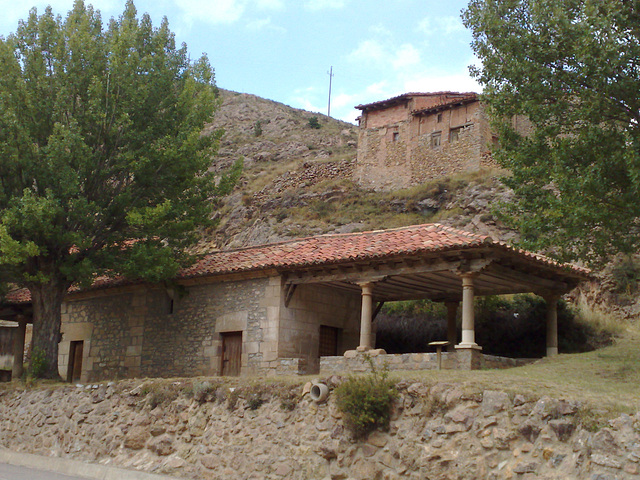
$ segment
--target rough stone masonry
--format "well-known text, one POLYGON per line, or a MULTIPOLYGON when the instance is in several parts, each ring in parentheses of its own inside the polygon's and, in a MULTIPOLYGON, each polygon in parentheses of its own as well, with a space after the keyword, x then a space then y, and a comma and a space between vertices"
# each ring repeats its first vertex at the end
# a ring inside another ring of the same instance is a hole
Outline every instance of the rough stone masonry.
MULTIPOLYGON (((0 445, 11 450, 106 464, 193 479, 527 479, 573 479, 606 480, 640 478, 640 414, 621 415, 601 425, 580 402, 546 397, 532 398, 490 390, 471 392, 463 385, 401 382, 397 385, 400 394, 388 432, 375 432, 362 442, 352 441, 330 394, 328 403, 314 404, 301 386, 277 383, 239 387, 230 391, 229 385, 201 379, 124 381, 118 383, 82 386, 53 386, 0 390, 0 445)), ((340 383, 341 377, 333 376, 323 379, 332 387, 340 383)))

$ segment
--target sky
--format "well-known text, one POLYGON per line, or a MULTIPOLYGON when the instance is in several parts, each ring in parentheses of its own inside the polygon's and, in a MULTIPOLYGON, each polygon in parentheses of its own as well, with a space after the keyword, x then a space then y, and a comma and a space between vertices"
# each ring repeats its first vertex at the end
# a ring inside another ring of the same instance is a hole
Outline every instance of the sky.
MULTIPOLYGON (((470 77, 468 66, 477 62, 470 47, 471 36, 461 23, 460 13, 469 0, 154 0, 136 0, 138 14, 148 13, 157 27, 165 15, 178 43, 185 42, 193 60, 206 53, 215 70, 217 85, 221 88, 256 95, 301 109, 328 114, 329 84, 331 79, 331 117, 354 123, 359 113, 354 106, 386 99, 406 92, 453 91, 480 91, 478 84, 470 77)), ((0 0, 0 35, 5 36, 15 31, 19 20, 27 17, 30 8, 36 7, 41 14, 47 5, 64 18, 73 5, 73 0, 0 0)), ((118 17, 124 9, 125 0, 84 0, 101 11, 104 24, 112 17, 118 17)))

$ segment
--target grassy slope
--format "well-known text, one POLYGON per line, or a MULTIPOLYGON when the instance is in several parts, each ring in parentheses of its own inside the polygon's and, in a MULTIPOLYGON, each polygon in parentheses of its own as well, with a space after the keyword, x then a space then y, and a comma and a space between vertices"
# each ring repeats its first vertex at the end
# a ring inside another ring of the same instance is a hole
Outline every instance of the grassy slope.
POLYGON ((640 353, 638 346, 640 334, 636 326, 625 331, 613 345, 592 352, 577 354, 561 354, 553 358, 546 358, 526 366, 503 370, 463 371, 432 371, 416 373, 393 373, 394 378, 422 380, 429 383, 442 382, 462 383, 470 393, 479 392, 485 389, 506 391, 515 394, 519 393, 532 398, 547 396, 579 401, 603 416, 608 416, 621 412, 632 413, 640 410, 640 353))

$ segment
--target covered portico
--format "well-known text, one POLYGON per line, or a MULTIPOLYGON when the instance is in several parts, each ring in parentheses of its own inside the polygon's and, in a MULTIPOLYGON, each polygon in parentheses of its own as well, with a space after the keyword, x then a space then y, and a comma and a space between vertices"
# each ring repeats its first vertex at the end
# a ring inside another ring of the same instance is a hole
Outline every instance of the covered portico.
POLYGON ((359 353, 370 350, 375 346, 373 321, 385 302, 404 300, 427 299, 445 304, 447 311, 447 340, 450 345, 449 350, 474 355, 483 349, 476 342, 474 314, 474 297, 479 296, 524 293, 534 293, 544 298, 547 304, 546 327, 546 352, 549 357, 558 353, 557 300, 590 276, 588 270, 558 263, 545 257, 507 246, 490 238, 471 234, 439 225, 433 224, 362 234, 369 241, 361 253, 345 261, 325 263, 286 273, 287 291, 293 291, 296 285, 305 284, 322 285, 359 294, 361 298, 359 353), (461 332, 457 330, 456 319, 459 308, 462 316, 461 332))

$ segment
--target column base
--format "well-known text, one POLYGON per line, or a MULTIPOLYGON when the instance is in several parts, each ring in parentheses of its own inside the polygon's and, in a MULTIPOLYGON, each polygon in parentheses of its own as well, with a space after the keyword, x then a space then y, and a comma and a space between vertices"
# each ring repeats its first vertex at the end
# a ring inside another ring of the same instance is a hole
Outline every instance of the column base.
POLYGON ((557 356, 558 354, 558 347, 547 347, 546 352, 546 356, 548 357, 553 356, 557 356))
POLYGON ((477 370, 482 368, 483 364, 483 357, 480 346, 475 345, 456 345, 456 350, 455 359, 458 369, 463 370, 477 370))
POLYGON ((475 343, 461 343, 453 347, 457 350, 471 349, 481 351, 482 347, 475 343))

